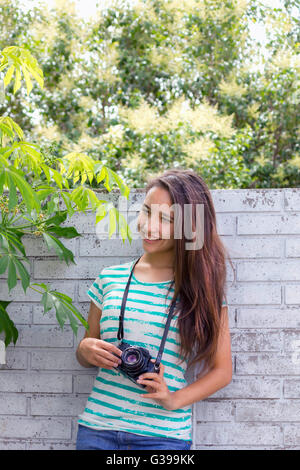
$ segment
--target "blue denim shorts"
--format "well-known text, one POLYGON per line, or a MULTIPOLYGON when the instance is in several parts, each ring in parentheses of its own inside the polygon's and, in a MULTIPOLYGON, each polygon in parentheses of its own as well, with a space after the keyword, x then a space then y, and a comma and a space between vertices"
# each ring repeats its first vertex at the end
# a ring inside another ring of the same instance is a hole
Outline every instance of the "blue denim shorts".
POLYGON ((154 449, 161 450, 189 450, 192 444, 192 440, 185 440, 165 437, 145 436, 123 431, 111 430, 100 430, 94 429, 78 424, 78 428, 76 446, 76 450, 150 450, 154 449))

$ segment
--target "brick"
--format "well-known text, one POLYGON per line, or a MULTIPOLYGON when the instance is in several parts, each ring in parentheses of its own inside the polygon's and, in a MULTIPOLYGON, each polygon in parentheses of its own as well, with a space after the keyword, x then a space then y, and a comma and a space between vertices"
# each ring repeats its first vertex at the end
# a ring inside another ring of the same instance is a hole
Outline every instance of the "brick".
POLYGON ((232 259, 239 258, 279 258, 284 256, 284 240, 282 239, 266 237, 254 237, 248 238, 241 236, 235 237, 223 237, 222 240, 225 246, 229 250, 229 254, 232 259))
MULTIPOLYGON (((55 325, 58 325, 55 308, 45 313, 44 312, 44 308, 42 304, 34 304, 33 307, 33 324, 55 325)), ((67 318, 65 321, 65 325, 70 325, 70 320, 67 318)), ((73 305, 75 305, 75 302, 73 302, 73 305)))
MULTIPOLYGON (((220 236, 225 235, 232 235, 236 233, 236 217, 232 215, 226 214, 218 214, 217 217, 217 231, 220 236)), ((205 244, 205 239, 204 242, 205 244)))
POLYGON ((229 402, 220 402, 212 401, 202 400, 197 402, 195 407, 196 413, 196 420, 201 422, 206 421, 229 421, 229 422, 234 420, 234 413, 233 404, 229 402))
POLYGON ((21 395, 18 393, 8 394, 0 393, 0 415, 26 415, 27 401, 26 397, 25 395, 21 395))
POLYGON ((268 261, 264 260, 265 261, 237 261, 237 281, 283 281, 300 280, 300 264, 298 260, 277 260, 268 261))
POLYGON ((288 238, 285 240, 286 250, 286 257, 295 257, 299 258, 300 256, 300 238, 288 238))
POLYGON ((138 257, 141 251, 141 241, 133 239, 131 244, 123 243, 122 239, 101 239, 94 235, 86 234, 85 237, 79 238, 79 256, 90 257, 99 257, 99 261, 102 263, 110 262, 112 252, 113 253, 119 253, 121 257, 128 258, 128 260, 131 258, 138 257))
POLYGON ((41 297, 41 295, 37 292, 29 288, 25 291, 27 292, 25 294, 20 280, 18 280, 16 285, 9 293, 8 289, 7 282, 6 280, 0 280, 0 298, 3 299, 5 298, 6 301, 10 301, 14 302, 16 299, 20 302, 31 301, 39 301, 41 297))
POLYGON ((26 441, 25 441, 10 439, 2 440, 1 438, 0 443, 0 450, 26 450, 26 441))
MULTIPOLYGON (((95 380, 96 374, 97 376, 96 370, 91 368, 84 374, 76 375, 74 375, 74 391, 75 393, 79 393, 90 394, 91 391, 95 380)), ((86 399, 89 398, 87 394, 86 399)))
POLYGON ((285 211, 300 211, 300 189, 298 188, 286 188, 284 191, 284 207, 285 211))
POLYGON ((54 438, 69 439, 71 436, 71 429, 70 424, 66 418, 49 418, 19 417, 9 416, 11 417, 0 417, 0 434, 2 438, 54 438))
MULTIPOLYGON (((20 302, 41 302, 43 293, 46 291, 38 286, 34 286, 34 288, 39 290, 41 293, 37 292, 29 287, 28 288, 25 294, 20 280, 16 285, 8 294, 8 289, 7 282, 1 279, 0 284, 0 297, 5 299, 7 301, 15 301, 16 298, 20 302)), ((74 299, 74 294, 75 288, 74 281, 68 281, 64 280, 64 282, 58 281, 52 281, 41 279, 35 280, 31 282, 44 283, 52 290, 65 293, 74 299)))
POLYGON ((291 354, 280 355, 277 353, 266 353, 252 354, 242 353, 236 355, 236 374, 254 374, 279 375, 279 376, 286 375, 299 375, 299 365, 293 363, 291 354))
POLYGON ((280 332, 274 332, 270 331, 258 332, 239 331, 237 332, 233 332, 231 338, 232 339, 231 343, 232 351, 279 351, 282 347, 282 343, 281 336, 280 332))
POLYGON ((284 306, 280 308, 269 307, 271 308, 252 308, 239 308, 237 311, 237 327, 250 329, 263 328, 269 329, 270 327, 275 328, 295 328, 300 327, 300 307, 288 307, 284 306))
POLYGON ((276 379, 264 376, 265 377, 257 377, 251 376, 247 377, 241 377, 233 375, 232 381, 225 387, 219 390, 210 396, 210 398, 231 398, 229 399, 250 398, 256 399, 263 398, 280 398, 281 394, 281 378, 276 379))
POLYGON ((72 375, 68 374, 36 373, 35 372, 15 373, 3 371, 1 374, 0 388, 0 392, 16 392, 20 393, 35 392, 43 392, 68 393, 72 393, 72 375))
POLYGON ((41 441, 27 440, 27 450, 76 450, 76 446, 75 443, 70 442, 66 441, 65 442, 59 441, 51 441, 47 440, 41 441))
MULTIPOLYGON (((27 357, 27 353, 23 351, 25 350, 19 350, 15 348, 18 346, 14 346, 12 342, 12 345, 9 345, 6 350, 6 364, 2 366, 2 369, 20 370, 27 369, 27 363, 28 365, 27 357)), ((15 344, 18 345, 18 342, 15 344)))
POLYGON ((265 211, 269 212, 280 211, 282 206, 282 189, 250 189, 252 190, 244 189, 239 189, 237 190, 227 190, 226 193, 222 190, 210 190, 213 197, 214 205, 216 212, 248 212, 265 211))
POLYGON ((47 350, 43 351, 31 351, 31 370, 55 370, 59 371, 64 370, 69 370, 73 371, 78 370, 85 370, 78 362, 76 358, 75 351, 67 352, 69 351, 50 351, 47 350))
POLYGON ((59 325, 55 326, 33 325, 28 325, 26 326, 21 326, 19 329, 18 346, 27 347, 73 347, 73 333, 70 327, 64 325, 63 332, 59 325))
POLYGON ((236 421, 253 421, 258 422, 262 421, 267 422, 285 422, 289 421, 298 422, 300 421, 300 409, 298 401, 291 400, 287 400, 283 402, 276 402, 269 400, 263 400, 247 401, 243 400, 243 402, 236 402, 236 421))
POLYGON ((27 303, 22 303, 14 301, 12 303, 8 305, 6 309, 8 314, 9 314, 10 319, 17 325, 24 324, 29 324, 31 323, 32 315, 32 308, 31 304, 27 303))
POLYGON ((283 426, 284 442, 285 446, 296 446, 296 449, 300 449, 300 426, 299 424, 295 425, 291 424, 287 424, 283 426))
POLYGON ((283 389, 283 394, 285 398, 293 398, 300 399, 300 380, 298 379, 286 379, 284 380, 283 389))
MULTIPOLYGON (((22 263, 25 268, 28 272, 31 277, 33 275, 33 271, 32 260, 29 259, 28 262, 23 260, 22 259, 22 263)), ((5 272, 0 274, 0 279, 7 279, 8 277, 8 270, 7 268, 5 272)), ((17 271, 18 273, 18 270, 17 271)))
MULTIPOLYGON (((22 239, 25 249, 27 256, 31 256, 33 257, 37 256, 37 252, 39 257, 44 256, 42 257, 47 257, 51 256, 57 257, 57 253, 53 248, 49 250, 47 244, 44 239, 44 238, 26 235, 22 239)), ((59 239, 65 247, 75 253, 76 239, 77 238, 69 239, 61 238, 63 239, 59 239)))
POLYGON ((272 305, 281 304, 281 290, 280 285, 269 283, 263 283, 265 284, 252 282, 250 283, 240 283, 234 286, 230 285, 228 289, 228 302, 233 305, 237 304, 244 305, 257 305, 261 304, 272 305))
POLYGON ((87 400, 83 397, 77 396, 49 396, 32 396, 31 401, 31 416, 76 416, 83 411, 87 400))
POLYGON ((123 260, 116 260, 110 263, 106 258, 94 259, 92 263, 88 257, 84 258, 74 257, 76 265, 72 264, 68 266, 58 260, 49 260, 46 262, 43 260, 36 260, 34 266, 35 278, 43 278, 48 277, 48 279, 76 279, 95 278, 102 268, 114 264, 118 264, 121 262, 127 262, 132 260, 132 258, 127 258, 123 260))
POLYGON ((275 234, 279 235, 284 234, 300 234, 300 214, 294 213, 296 214, 280 215, 267 215, 269 214, 260 215, 256 214, 238 215, 237 226, 237 233, 242 235, 247 234, 251 235, 268 234, 275 234))
POLYGON ((231 423, 223 423, 217 422, 215 425, 211 424, 205 424, 197 423, 196 434, 196 443, 202 444, 216 445, 217 442, 220 445, 249 445, 253 446, 266 445, 278 445, 282 443, 282 434, 280 426, 276 425, 263 425, 231 423))
POLYGON ((287 351, 298 351, 299 358, 300 356, 300 327, 298 330, 288 331, 284 331, 283 334, 283 338, 284 350, 287 351))
POLYGON ((300 303, 300 283, 296 284, 286 284, 285 287, 285 303, 288 304, 295 304, 299 305, 300 303))

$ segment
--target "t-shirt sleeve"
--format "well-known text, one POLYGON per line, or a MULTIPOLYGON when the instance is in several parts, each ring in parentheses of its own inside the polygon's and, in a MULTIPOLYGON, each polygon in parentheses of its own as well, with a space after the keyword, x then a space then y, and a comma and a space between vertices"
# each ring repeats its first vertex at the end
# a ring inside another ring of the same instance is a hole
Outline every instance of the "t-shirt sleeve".
POLYGON ((101 271, 101 272, 90 286, 86 292, 87 294, 97 307, 102 310, 103 296, 103 271, 101 271))

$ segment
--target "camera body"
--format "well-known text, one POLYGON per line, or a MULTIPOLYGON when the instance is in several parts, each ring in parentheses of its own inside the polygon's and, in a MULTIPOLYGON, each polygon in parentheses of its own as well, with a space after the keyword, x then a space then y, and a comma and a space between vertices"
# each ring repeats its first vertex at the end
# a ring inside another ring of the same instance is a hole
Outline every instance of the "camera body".
POLYGON ((122 351, 121 360, 122 362, 115 369, 120 371, 133 382, 141 387, 146 388, 146 385, 137 383, 137 380, 141 374, 149 372, 154 372, 159 373, 159 369, 157 372, 154 367, 154 362, 151 362, 151 356, 148 350, 141 347, 133 346, 128 343, 122 341, 117 347, 122 351))

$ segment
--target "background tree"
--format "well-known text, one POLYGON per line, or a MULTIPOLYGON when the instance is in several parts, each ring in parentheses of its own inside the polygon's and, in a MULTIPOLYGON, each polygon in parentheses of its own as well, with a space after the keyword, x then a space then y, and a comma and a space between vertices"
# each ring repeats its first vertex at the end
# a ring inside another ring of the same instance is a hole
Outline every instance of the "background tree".
MULTIPOLYGON (((286 187, 300 186, 299 129, 299 0, 282 2, 280 8, 271 7, 258 0, 153 0, 129 2, 115 0, 88 20, 79 19, 71 2, 56 1, 56 9, 50 10, 46 5, 23 12, 15 1, 1 0, 0 14, 3 18, 0 43, 23 45, 32 51, 44 72, 45 89, 34 88, 25 107, 23 94, 14 97, 10 87, 11 102, 5 111, 12 116, 40 147, 49 164, 65 152, 83 151, 92 158, 108 165, 132 187, 143 186, 148 177, 171 166, 192 167, 203 176, 211 188, 286 187), (251 32, 252 25, 263 25, 265 32, 265 43, 261 45, 251 32)), ((87 184, 98 186, 95 180, 87 184)))

